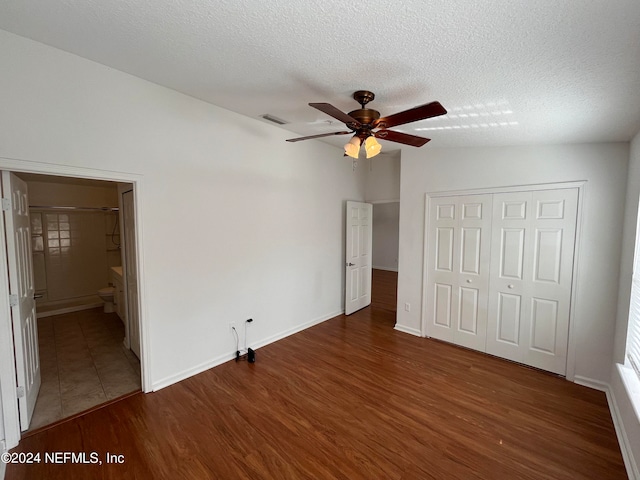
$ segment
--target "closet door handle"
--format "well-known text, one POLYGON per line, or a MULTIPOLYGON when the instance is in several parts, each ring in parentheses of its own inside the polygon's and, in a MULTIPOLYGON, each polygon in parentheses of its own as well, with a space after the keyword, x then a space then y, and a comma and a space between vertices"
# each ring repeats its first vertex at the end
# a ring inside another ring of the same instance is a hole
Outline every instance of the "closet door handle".
POLYGON ((347 263, 346 265, 347 267, 354 266, 356 265, 353 263, 347 263))
POLYGON ((514 285, 513 284, 509 284, 508 287, 509 289, 513 289, 514 287, 514 285))
POLYGON ((471 279, 467 279, 466 282, 468 283, 472 283, 472 280, 471 279))
POLYGON ((34 294, 33 297, 33 299, 38 299, 43 298, 44 295, 42 294, 34 294))

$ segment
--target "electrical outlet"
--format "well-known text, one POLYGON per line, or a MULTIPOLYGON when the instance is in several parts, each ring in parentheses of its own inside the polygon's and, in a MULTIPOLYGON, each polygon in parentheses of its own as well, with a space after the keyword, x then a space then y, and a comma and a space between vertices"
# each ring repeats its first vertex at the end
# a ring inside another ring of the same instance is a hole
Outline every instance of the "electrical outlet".
POLYGON ((408 303, 405 303, 405 307, 404 307, 406 312, 410 312, 411 311, 411 307, 410 303, 406 302, 408 303))

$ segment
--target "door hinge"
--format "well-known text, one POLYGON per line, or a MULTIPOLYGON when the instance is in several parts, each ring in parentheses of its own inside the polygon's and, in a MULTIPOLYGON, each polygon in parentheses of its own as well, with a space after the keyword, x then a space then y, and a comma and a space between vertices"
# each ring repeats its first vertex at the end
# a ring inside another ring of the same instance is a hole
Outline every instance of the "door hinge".
POLYGON ((9 303, 10 307, 13 307, 18 305, 18 295, 16 294, 10 294, 9 299, 9 303))
POLYGON ((21 398, 25 396, 25 387, 23 386, 19 386, 17 389, 17 398, 21 398))
POLYGON ((7 211, 11 210, 11 200, 8 198, 2 198, 2 202, 1 200, 2 205, 2 209, 3 211, 7 211))

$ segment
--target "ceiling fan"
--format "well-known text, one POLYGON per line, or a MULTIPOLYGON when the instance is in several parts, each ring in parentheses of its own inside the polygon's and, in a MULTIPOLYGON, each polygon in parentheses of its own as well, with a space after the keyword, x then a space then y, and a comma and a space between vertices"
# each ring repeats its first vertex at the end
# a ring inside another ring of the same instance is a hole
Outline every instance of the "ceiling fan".
POLYGON ((427 143, 430 139, 390 130, 388 128, 434 117, 446 114, 447 110, 437 101, 422 105, 385 117, 381 117, 378 111, 364 107, 375 98, 374 93, 364 90, 360 90, 353 93, 353 98, 361 105, 360 109, 345 113, 328 103, 309 103, 309 105, 343 122, 349 130, 289 139, 285 141, 294 142, 336 135, 346 135, 354 133, 353 137, 345 146, 345 154, 357 159, 363 142, 365 145, 366 157, 370 158, 380 153, 382 146, 375 140, 377 138, 412 146, 420 147, 427 143))

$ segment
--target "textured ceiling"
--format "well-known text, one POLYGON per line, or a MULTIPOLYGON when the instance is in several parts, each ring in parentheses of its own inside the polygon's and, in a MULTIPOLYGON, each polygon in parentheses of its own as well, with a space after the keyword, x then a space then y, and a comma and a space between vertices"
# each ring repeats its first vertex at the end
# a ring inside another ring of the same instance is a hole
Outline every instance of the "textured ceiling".
MULTIPOLYGON (((434 139, 429 145, 459 146, 616 141, 628 141, 640 128, 640 2, 636 0, 476 0, 423 0, 351 2, 340 1, 248 0, 3 0, 0 4, 0 28, 76 54, 256 119, 268 113, 287 121, 292 137, 342 130, 343 125, 306 104, 326 101, 347 112, 359 107, 349 96, 357 89, 371 89, 377 96, 370 106, 385 115, 435 100, 440 101, 449 111, 449 115, 396 128, 401 131, 434 139)), ((338 145, 345 143, 345 137, 323 140, 338 145)), ((382 142, 388 152, 400 145, 382 142)))

